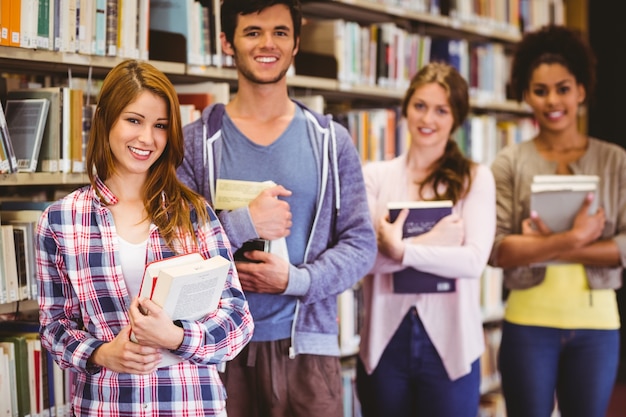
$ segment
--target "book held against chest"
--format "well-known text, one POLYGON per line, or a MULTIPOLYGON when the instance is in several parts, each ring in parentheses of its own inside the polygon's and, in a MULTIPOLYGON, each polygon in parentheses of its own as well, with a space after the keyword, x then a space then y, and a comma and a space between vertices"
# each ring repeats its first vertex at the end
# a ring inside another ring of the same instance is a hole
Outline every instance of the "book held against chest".
MULTIPOLYGON (((403 238, 415 236, 428 232, 442 218, 452 213, 453 201, 447 200, 439 201, 422 201, 390 202, 387 206, 389 213, 390 221, 394 222, 403 208, 409 208, 409 213, 403 227, 403 238)), ((456 288, 456 280, 409 267, 392 274, 394 293, 404 294, 415 293, 441 293, 454 292, 456 288)))
MULTIPOLYGON (((172 320, 198 320, 217 309, 231 264, 229 260, 219 255, 206 259, 200 253, 191 253, 172 257, 150 263, 146 267, 139 294, 139 298, 148 298, 164 309, 172 320)), ((163 351, 163 357, 160 367, 168 366, 181 362, 181 358, 168 351, 163 351)), ((136 341, 133 333, 131 331, 131 340, 136 341)))
MULTIPOLYGON (((554 232, 561 232, 571 229, 575 218, 585 199, 589 193, 596 193, 600 177, 593 175, 535 175, 531 186, 530 209, 536 211, 543 222, 554 232)), ((598 207, 598 198, 594 198, 589 209, 589 214, 594 214, 598 207)))

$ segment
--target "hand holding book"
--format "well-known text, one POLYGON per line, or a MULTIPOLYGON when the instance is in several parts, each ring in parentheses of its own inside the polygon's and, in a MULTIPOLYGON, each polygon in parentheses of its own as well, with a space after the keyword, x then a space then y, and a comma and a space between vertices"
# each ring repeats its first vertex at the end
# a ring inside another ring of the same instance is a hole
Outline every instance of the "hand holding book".
POLYGON ((452 213, 441 218, 438 222, 434 224, 431 230, 425 233, 409 238, 410 242, 418 244, 426 244, 436 246, 459 246, 463 244, 465 236, 465 229, 463 220, 457 213, 452 213))
MULTIPOLYGON (((399 216, 402 211, 408 209, 406 219, 403 223, 402 232, 402 237, 414 239, 418 242, 434 245, 436 240, 440 244, 445 243, 449 245, 461 244, 464 236, 462 220, 452 213, 452 201, 441 201, 392 202, 388 204, 389 216, 390 221, 394 222, 399 216), (438 224, 439 228, 429 235, 438 224), (440 224, 444 218, 444 223, 440 224)), ((394 292, 403 294, 412 293, 431 293, 454 292, 456 288, 456 280, 409 267, 392 274, 394 292)))

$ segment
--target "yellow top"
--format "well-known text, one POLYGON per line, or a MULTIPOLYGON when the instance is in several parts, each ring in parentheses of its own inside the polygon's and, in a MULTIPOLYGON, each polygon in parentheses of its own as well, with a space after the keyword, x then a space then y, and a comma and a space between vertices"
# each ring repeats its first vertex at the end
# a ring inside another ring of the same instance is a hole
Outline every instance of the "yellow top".
POLYGON ((527 325, 569 329, 583 328, 588 329, 619 329, 620 321, 615 291, 611 289, 590 290, 583 265, 579 264, 569 264, 565 265, 551 265, 547 267, 545 278, 539 285, 523 290, 512 290, 506 303, 505 318, 509 322, 521 325, 527 325))

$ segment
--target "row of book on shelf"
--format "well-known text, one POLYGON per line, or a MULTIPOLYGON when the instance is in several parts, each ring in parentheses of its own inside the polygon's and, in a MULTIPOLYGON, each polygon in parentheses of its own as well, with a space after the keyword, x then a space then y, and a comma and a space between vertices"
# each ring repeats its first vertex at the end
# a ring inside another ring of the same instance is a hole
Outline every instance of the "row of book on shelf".
POLYGON ((84 166, 86 147, 93 111, 93 105, 86 103, 82 89, 66 87, 50 87, 10 91, 2 112, 0 108, 0 131, 2 142, 0 157, 0 172, 6 173, 21 172, 85 172, 84 166))
POLYGON ((0 45, 87 55, 143 59, 154 59, 163 58, 177 60, 178 51, 186 51, 181 61, 189 64, 220 66, 224 59, 219 42, 219 16, 220 0, 189 0, 169 1, 147 0, 3 0, 0 9, 0 45), (160 46, 154 54, 150 53, 150 42, 160 46), (161 55, 164 49, 170 50, 169 55, 161 55), (172 48, 168 42, 179 42, 172 48))
MULTIPOLYGON (((0 110, 0 132, 3 140, 0 149, 0 173, 23 172, 85 172, 85 152, 95 105, 87 102, 88 96, 81 89, 65 87, 45 87, 9 90, 5 106, 5 118, 0 110)), ((407 127, 401 115, 399 105, 385 108, 370 108, 349 110, 334 114, 335 119, 348 128, 362 161, 371 161, 389 159, 404 152, 407 146, 407 127)), ((494 114, 471 114, 455 134, 455 138, 465 153, 477 162, 487 163, 493 159, 499 150, 508 145, 532 138, 536 130, 536 125, 530 117, 521 116, 516 118, 505 117, 494 114)), ((199 84, 176 85, 183 124, 189 123, 200 117, 201 110, 215 102, 228 102, 230 95, 230 84, 221 82, 204 82, 199 84)), ((320 112, 324 111, 325 101, 320 95, 294 97, 320 112)))
MULTIPOLYGON (((407 149, 409 137, 405 120, 401 117, 400 106, 395 107, 356 109, 334 114, 335 119, 345 126, 348 130, 363 162, 389 159, 401 154, 407 149)), ((470 114, 466 120, 455 133, 454 137, 463 152, 474 161, 481 163, 489 164, 494 159, 497 152, 507 146, 533 138, 537 130, 536 123, 531 117, 521 116, 516 118, 504 117, 494 114, 470 114)))
POLYGON ((295 59, 295 74, 337 79, 341 84, 352 85, 377 86, 402 91, 408 87, 411 77, 424 65, 434 60, 449 62, 469 81, 471 96, 482 101, 506 101, 505 87, 510 69, 510 56, 506 54, 504 44, 498 42, 472 41, 461 38, 452 38, 415 33, 410 32, 392 22, 376 23, 365 25, 339 18, 334 19, 310 19, 303 25, 299 53, 295 59))
MULTIPOLYGON (((95 106, 89 102, 89 94, 84 93, 82 89, 61 86, 9 90, 4 105, 0 102, 0 173, 29 172, 65 172, 84 173, 85 169, 86 148, 95 106)), ((205 82, 192 85, 178 85, 181 116, 184 124, 191 122, 200 116, 200 111, 206 106, 216 101, 227 102, 230 96, 228 83, 205 82)))
POLYGON ((0 45, 36 49, 96 55, 148 59, 148 32, 150 0, 7 0, 1 2, 0 17, 1 30, 0 45))
POLYGON ((10 417, 63 417, 71 415, 70 408, 73 386, 73 373, 68 370, 62 370, 47 350, 42 347, 39 335, 39 324, 35 321, 16 320, 3 317, 0 321, 0 415, 10 417))
MULTIPOLYGON (((201 71, 207 66, 233 66, 232 58, 222 52, 219 37, 221 29, 219 17, 220 0, 181 0, 176 2, 151 0, 5 0, 0 11, 0 45, 93 55, 184 62, 201 71), (150 42, 160 47, 150 50, 150 42)), ((295 73, 305 75, 327 76, 348 84, 375 85, 404 90, 416 70, 432 59, 444 59, 452 62, 470 82, 474 94, 484 100, 504 100, 508 63, 503 44, 498 42, 469 42, 463 39, 450 39, 411 32, 389 21, 366 24, 340 19, 307 18, 302 27, 300 52, 296 57, 295 73), (335 62, 330 65, 320 65, 325 57, 335 62)), ((471 20, 470 16, 499 15, 507 21, 521 17, 527 25, 532 15, 537 27, 550 21, 562 22, 562 8, 556 7, 563 0, 508 0, 502 8, 495 7, 476 13, 463 7, 464 2, 453 0, 415 7, 402 3, 397 6, 407 10, 423 9, 434 14, 439 14, 440 4, 446 3, 446 12, 463 20, 471 20)), ((504 27, 517 26, 517 19, 507 23, 504 27)), ((493 31, 502 28, 493 24, 493 31)))

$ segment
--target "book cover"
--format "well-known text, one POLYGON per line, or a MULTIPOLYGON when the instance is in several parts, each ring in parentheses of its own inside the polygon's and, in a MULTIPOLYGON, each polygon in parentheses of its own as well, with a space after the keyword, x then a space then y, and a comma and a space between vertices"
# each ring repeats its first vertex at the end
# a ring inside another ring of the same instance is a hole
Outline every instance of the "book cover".
POLYGON ((11 6, 11 1, 4 1, 0 3, 0 45, 4 46, 8 46, 10 42, 10 20, 11 12, 10 14, 11 6))
POLYGON ((60 151, 61 147, 60 142, 61 132, 62 98, 62 87, 48 87, 46 88, 40 88, 13 90, 8 92, 8 99, 14 100, 31 99, 47 99, 49 103, 49 108, 47 113, 47 117, 40 146, 36 171, 41 172, 55 172, 59 171, 59 161, 61 156, 60 151))
POLYGON ((11 225, 2 224, 0 227, 1 253, 2 259, 0 262, 2 265, 2 270, 0 271, 5 282, 6 294, 6 301, 9 302, 18 301, 19 299, 20 290, 18 280, 18 275, 17 262, 15 250, 15 244, 13 230, 13 226, 11 225))
POLYGON ((0 164, 0 173, 12 173, 17 172, 17 161, 10 136, 2 103, 0 103, 0 145, 1 151, 0 164))
MULTIPOLYGON (((417 236, 428 231, 442 218, 452 213, 452 202, 448 200, 441 201, 427 201, 393 202, 388 203, 389 217, 393 223, 403 208, 409 208, 409 214, 403 226, 403 237, 417 236)), ((456 288, 456 280, 408 267, 392 274, 394 292, 403 294, 412 293, 433 293, 454 292, 456 288)))
POLYGON ((26 250, 27 241, 32 235, 32 228, 29 232, 26 225, 11 224, 13 231, 15 252, 17 273, 17 281, 18 289, 17 300, 25 300, 30 298, 30 283, 29 276, 30 270, 28 262, 28 256, 33 256, 31 253, 27 254, 26 250), (31 232, 31 235, 26 234, 31 232))
MULTIPOLYGON (((542 221, 554 232, 561 232, 571 229, 576 216, 588 193, 596 191, 599 181, 599 177, 594 175, 544 175, 542 176, 534 176, 531 186, 530 209, 537 212, 542 221)), ((589 210, 590 214, 596 213, 598 206, 598 199, 594 198, 589 210)))
POLYGON ((94 50, 94 55, 101 56, 105 56, 106 48, 106 26, 107 12, 106 8, 107 2, 106 0, 96 0, 95 9, 95 18, 94 37, 95 41, 93 46, 94 50))
POLYGON ((44 98, 32 98, 28 99, 8 99, 6 102, 6 110, 5 114, 8 128, 17 162, 18 172, 35 172, 37 165, 43 136, 48 114, 49 106, 49 101, 44 98))
POLYGON ((105 48, 105 52, 106 56, 117 56, 118 30, 118 0, 107 0, 106 7, 106 27, 105 48))
POLYGON ((0 416, 17 416, 19 403, 17 397, 17 392, 15 388, 17 386, 16 371, 16 367, 15 346, 9 342, 0 342, 0 416))

